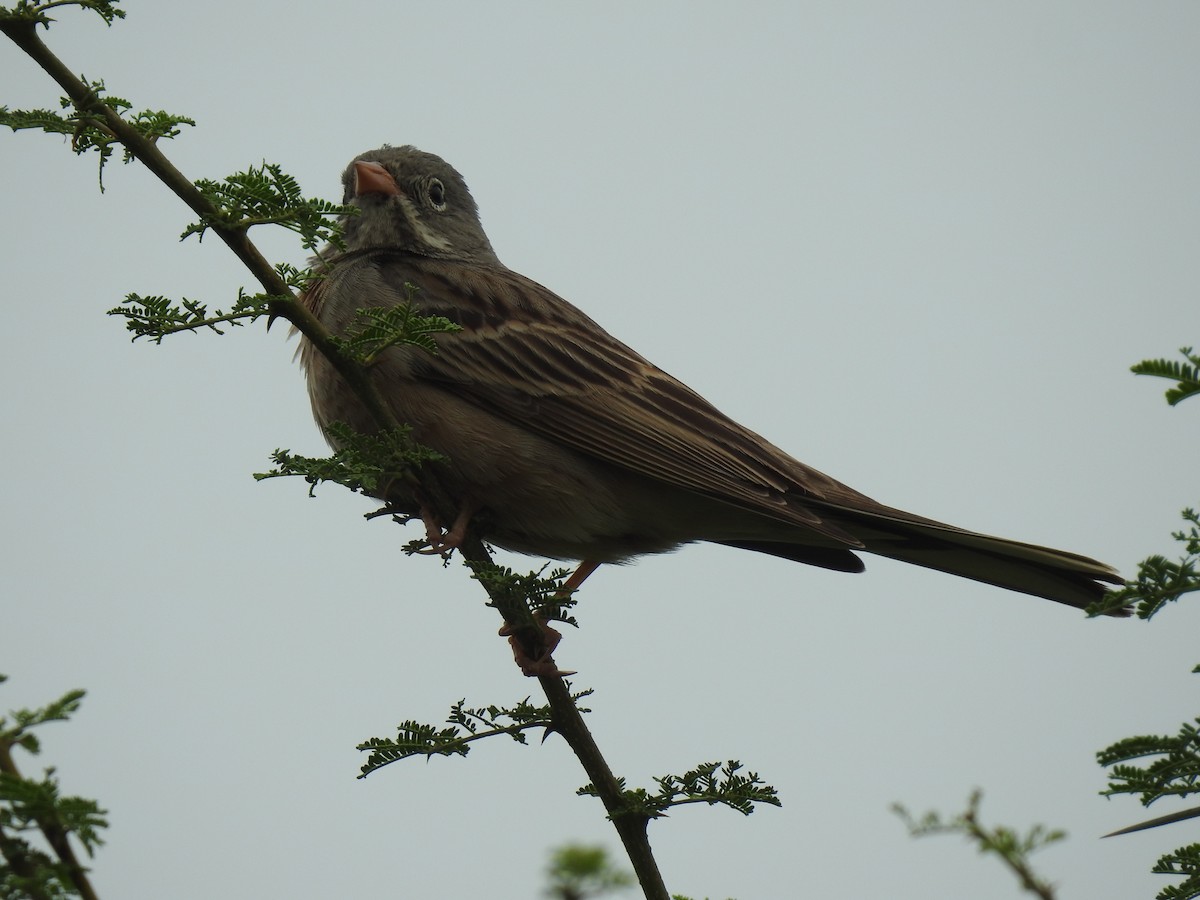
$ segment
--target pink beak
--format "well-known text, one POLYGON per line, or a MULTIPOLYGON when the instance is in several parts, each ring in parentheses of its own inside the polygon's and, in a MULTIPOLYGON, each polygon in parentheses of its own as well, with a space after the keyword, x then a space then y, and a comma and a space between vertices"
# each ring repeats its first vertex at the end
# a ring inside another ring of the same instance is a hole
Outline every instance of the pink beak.
POLYGON ((354 163, 355 181, 355 195, 360 196, 371 193, 376 193, 390 196, 402 193, 393 177, 381 164, 365 161, 358 161, 354 163))

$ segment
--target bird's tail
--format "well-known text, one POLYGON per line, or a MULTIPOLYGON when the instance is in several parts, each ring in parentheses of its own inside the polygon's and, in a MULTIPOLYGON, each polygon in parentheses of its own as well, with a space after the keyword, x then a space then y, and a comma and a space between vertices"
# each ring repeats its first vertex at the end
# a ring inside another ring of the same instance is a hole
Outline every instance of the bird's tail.
POLYGON ((1114 568, 1085 556, 1022 542, 980 534, 930 520, 921 519, 899 511, 875 512, 845 510, 832 517, 838 520, 849 512, 851 519, 838 522, 863 542, 865 551, 1084 609, 1103 599, 1109 590, 1103 583, 1122 585, 1124 581, 1114 568))
MULTIPOLYGON (((1109 591, 1104 583, 1121 585, 1125 582, 1112 567, 1078 554, 972 532, 880 505, 869 510, 827 503, 809 501, 805 505, 819 513, 822 519, 858 539, 860 546, 853 548, 1083 609, 1102 600, 1109 591)), ((725 543, 811 564, 847 571, 856 571, 863 568, 850 549, 826 549, 814 556, 814 548, 781 542, 743 541, 725 543)), ((1129 611, 1117 609, 1109 615, 1127 615, 1129 611)))

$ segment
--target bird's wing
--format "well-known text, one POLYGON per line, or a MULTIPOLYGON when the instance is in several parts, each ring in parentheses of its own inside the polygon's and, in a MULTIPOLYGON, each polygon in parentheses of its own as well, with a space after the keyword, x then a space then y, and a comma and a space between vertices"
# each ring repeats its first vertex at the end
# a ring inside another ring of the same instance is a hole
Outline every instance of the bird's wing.
POLYGON ((404 256, 391 264, 377 258, 384 279, 398 291, 409 283, 419 288, 413 298, 423 313, 444 315, 462 326, 462 332, 437 336, 439 352, 415 363, 421 379, 452 386, 456 393, 538 435, 610 464, 786 523, 804 526, 851 547, 862 547, 860 540, 804 505, 805 497, 835 504, 877 504, 833 479, 797 461, 756 434, 734 422, 689 388, 607 333, 578 309, 536 283, 506 269, 475 269, 404 256))

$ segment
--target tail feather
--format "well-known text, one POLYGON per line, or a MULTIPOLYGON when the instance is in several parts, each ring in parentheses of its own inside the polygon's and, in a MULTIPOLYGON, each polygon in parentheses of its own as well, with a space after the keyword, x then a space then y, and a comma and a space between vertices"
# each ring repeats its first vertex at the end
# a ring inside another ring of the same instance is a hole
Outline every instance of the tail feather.
MULTIPOLYGON (((819 511, 823 520, 862 542, 856 549, 1084 609, 1102 600, 1109 591, 1104 583, 1120 585, 1125 583, 1114 568, 1083 555, 973 532, 880 505, 867 509, 808 500, 806 505, 819 511)), ((849 548, 821 546, 800 542, 760 540, 724 541, 720 543, 836 570, 852 572, 862 570, 862 563, 849 548)), ((1115 610, 1109 615, 1128 615, 1128 610, 1115 610)))
MULTIPOLYGON (((1081 608, 1102 600, 1109 590, 1102 582, 1119 585, 1125 582, 1112 567, 1082 555, 1027 543, 981 534, 885 508, 877 512, 841 508, 830 511, 833 519, 861 540, 868 552, 1081 608)), ((1118 610, 1114 615, 1128 614, 1118 610)))

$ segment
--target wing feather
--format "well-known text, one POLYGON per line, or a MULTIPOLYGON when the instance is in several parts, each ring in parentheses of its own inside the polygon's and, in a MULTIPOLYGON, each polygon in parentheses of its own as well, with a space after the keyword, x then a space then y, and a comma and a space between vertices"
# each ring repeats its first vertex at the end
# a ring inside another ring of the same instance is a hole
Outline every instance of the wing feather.
POLYGON ((796 460, 720 412, 699 395, 603 330, 581 311, 537 283, 509 270, 487 269, 477 273, 468 267, 403 256, 391 261, 380 259, 386 280, 416 285, 416 301, 424 313, 444 315, 462 326, 463 331, 438 337, 440 353, 422 358, 417 365, 420 378, 451 387, 455 393, 538 434, 600 460, 783 522, 807 527, 850 546, 861 547, 861 541, 801 503, 805 496, 840 503, 868 499, 796 460))

